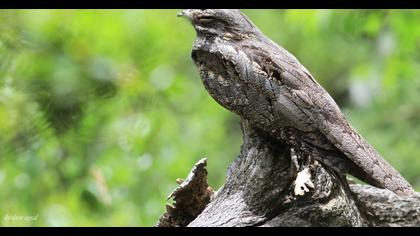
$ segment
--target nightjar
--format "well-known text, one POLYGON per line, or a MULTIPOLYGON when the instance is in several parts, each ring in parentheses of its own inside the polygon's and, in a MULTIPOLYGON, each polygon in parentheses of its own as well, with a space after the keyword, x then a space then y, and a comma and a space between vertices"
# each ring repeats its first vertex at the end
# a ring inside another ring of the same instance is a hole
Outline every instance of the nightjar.
POLYGON ((373 147, 366 142, 348 122, 334 100, 323 87, 319 84, 305 67, 291 54, 268 38, 244 15, 238 10, 214 9, 187 9, 178 14, 188 19, 196 30, 197 36, 192 49, 192 58, 198 69, 203 83, 206 89, 217 102, 227 109, 237 114, 259 128, 271 134, 289 145, 301 155, 309 155, 324 164, 341 174, 350 174, 372 185, 382 188, 386 188, 399 195, 409 195, 415 192, 407 181, 389 164, 382 157, 373 147))

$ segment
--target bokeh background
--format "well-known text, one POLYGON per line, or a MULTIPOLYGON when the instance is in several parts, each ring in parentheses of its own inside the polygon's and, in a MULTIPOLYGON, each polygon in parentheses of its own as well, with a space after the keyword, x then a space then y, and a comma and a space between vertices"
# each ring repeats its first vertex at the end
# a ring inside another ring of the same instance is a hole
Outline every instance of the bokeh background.
MULTIPOLYGON (((195 162, 204 156, 208 158, 209 182, 216 190, 223 184, 228 165, 237 155, 242 141, 238 118, 214 102, 204 89, 190 57, 190 50, 196 34, 188 22, 175 16, 180 10, 1 10, 0 18, 0 226, 152 226, 163 212, 167 195, 177 186, 175 179, 185 177, 195 162), (32 220, 11 220, 13 216, 33 216, 32 220)), ((295 55, 330 93, 341 107, 354 127, 397 169, 420 191, 420 182, 420 11, 408 10, 243 10, 252 20, 267 35, 295 55)))

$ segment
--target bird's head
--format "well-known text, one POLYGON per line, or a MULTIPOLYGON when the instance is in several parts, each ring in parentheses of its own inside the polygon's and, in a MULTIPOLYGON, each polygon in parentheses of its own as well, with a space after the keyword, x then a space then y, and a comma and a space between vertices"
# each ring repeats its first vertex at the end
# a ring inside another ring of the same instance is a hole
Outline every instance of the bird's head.
POLYGON ((238 9, 185 9, 178 14, 178 16, 183 17, 189 20, 196 30, 198 35, 221 36, 227 33, 236 36, 241 36, 253 34, 257 33, 257 29, 238 9))

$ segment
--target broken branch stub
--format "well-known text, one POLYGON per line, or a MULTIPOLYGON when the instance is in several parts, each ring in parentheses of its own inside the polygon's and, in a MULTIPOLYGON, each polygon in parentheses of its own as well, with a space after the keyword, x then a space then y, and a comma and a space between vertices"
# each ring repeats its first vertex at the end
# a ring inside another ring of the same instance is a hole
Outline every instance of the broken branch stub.
POLYGON ((169 204, 166 205, 166 212, 160 217, 156 226, 161 227, 167 227, 186 226, 202 212, 202 211, 211 199, 213 195, 213 190, 208 186, 207 181, 206 158, 203 158, 196 163, 191 171, 185 181, 177 178, 178 187, 168 196, 167 200, 173 198, 174 202, 173 206, 169 204))

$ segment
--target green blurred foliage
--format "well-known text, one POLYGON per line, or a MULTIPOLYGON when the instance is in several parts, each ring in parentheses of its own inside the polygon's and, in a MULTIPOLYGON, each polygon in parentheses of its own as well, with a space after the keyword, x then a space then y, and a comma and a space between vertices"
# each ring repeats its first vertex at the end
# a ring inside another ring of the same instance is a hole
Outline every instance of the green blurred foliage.
MULTIPOLYGON (((241 137, 239 119, 212 100, 203 87, 190 57, 190 52, 195 33, 189 23, 176 17, 177 10, 1 10, 0 15, 0 184, 0 226, 152 226, 163 212, 167 196, 177 185, 174 179, 186 176, 194 163, 202 157, 208 157, 209 183, 216 189, 223 184, 227 167, 239 152, 241 137), (5 216, 35 216, 36 220, 7 220, 5 216)), ((420 11, 410 10, 243 10, 264 33, 294 54, 332 95, 352 123, 369 142, 420 191, 420 124, 420 81, 417 77, 420 73, 420 11)))

